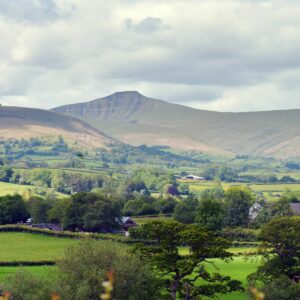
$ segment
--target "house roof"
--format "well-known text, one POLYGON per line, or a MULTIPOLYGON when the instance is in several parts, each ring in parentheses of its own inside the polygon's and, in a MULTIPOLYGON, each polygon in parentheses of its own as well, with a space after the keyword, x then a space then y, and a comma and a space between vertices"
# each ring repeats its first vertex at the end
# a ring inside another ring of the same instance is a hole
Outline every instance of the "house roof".
POLYGON ((124 224, 132 218, 128 217, 122 217, 121 220, 123 224, 124 224))
POLYGON ((290 203, 290 207, 295 214, 300 215, 300 203, 290 203))

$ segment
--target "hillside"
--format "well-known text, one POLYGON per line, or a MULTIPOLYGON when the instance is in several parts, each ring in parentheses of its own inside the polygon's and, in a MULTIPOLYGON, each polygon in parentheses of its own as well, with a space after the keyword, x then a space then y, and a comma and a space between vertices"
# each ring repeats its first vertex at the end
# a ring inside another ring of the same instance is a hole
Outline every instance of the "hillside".
POLYGON ((89 148, 102 147, 113 141, 101 132, 82 121, 75 118, 54 112, 45 110, 26 108, 0 106, 0 139, 19 139, 23 138, 27 139, 31 137, 59 136, 59 135, 63 136, 65 140, 71 143, 75 143, 89 148))
POLYGON ((273 156, 279 158, 300 157, 300 110, 290 110, 257 112, 227 113, 200 110, 146 97, 137 92, 119 92, 109 96, 84 103, 62 106, 53 110, 82 119, 91 125, 124 142, 134 145, 167 145, 173 148, 188 150, 192 149, 217 154, 246 154, 266 156, 273 156))

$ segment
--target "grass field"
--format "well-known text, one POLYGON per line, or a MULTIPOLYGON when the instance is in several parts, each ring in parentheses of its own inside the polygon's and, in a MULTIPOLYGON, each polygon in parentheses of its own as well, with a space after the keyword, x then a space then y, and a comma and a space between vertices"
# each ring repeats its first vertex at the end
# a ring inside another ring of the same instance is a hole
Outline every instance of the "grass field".
POLYGON ((29 272, 39 277, 46 276, 47 276, 48 272, 50 272, 56 267, 52 266, 26 266, 23 267, 0 267, 0 282, 6 277, 14 273, 18 270, 24 270, 29 272))
MULTIPOLYGON (((246 288, 247 282, 247 276, 252 273, 256 270, 259 264, 259 258, 246 258, 242 256, 234 257, 232 261, 228 263, 221 261, 216 261, 216 266, 218 267, 221 274, 230 276, 233 279, 240 280, 246 288)), ((236 293, 232 293, 225 295, 220 295, 218 300, 248 300, 247 295, 243 293, 238 293, 234 292, 236 293)), ((212 271, 213 267, 209 265, 208 270, 212 271)), ((203 298, 207 300, 212 298, 203 298)))
MULTIPOLYGON (((35 190, 39 188, 35 186, 25 185, 14 184, 12 183, 0 182, 0 196, 10 195, 17 194, 23 195, 28 193, 32 193, 35 194, 35 190)), ((57 192, 54 193, 59 197, 64 197, 65 195, 61 193, 57 192)))
MULTIPOLYGON (((225 190, 233 186, 241 186, 239 185, 247 186, 254 191, 259 192, 284 192, 288 190, 299 191, 300 191, 300 184, 279 184, 281 183, 275 184, 255 184, 233 183, 223 183, 222 181, 221 185, 225 190)), ((201 181, 197 182, 193 181, 182 181, 188 183, 191 191, 197 192, 198 191, 202 191, 206 189, 212 188, 217 185, 214 182, 210 181, 201 181)))
POLYGON ((77 240, 47 236, 36 234, 16 232, 2 232, 0 235, 0 261, 4 262, 21 261, 33 261, 54 260, 61 257, 67 247, 76 244, 77 240))
MULTIPOLYGON (((77 243, 77 240, 47 236, 36 234, 16 232, 2 232, 0 235, 0 261, 6 262, 21 261, 37 261, 54 260, 62 256, 66 248, 77 243)), ((217 260, 213 261, 222 274, 231 276, 234 279, 240 280, 245 286, 247 276, 256 270, 258 263, 255 255, 245 260, 244 256, 235 256, 231 262, 227 263, 217 260)), ((49 271, 53 270, 54 267, 44 266, 33 266, 29 267, 21 267, 37 276, 46 276, 49 271)), ((233 293, 229 295, 220 295, 219 300, 247 300, 246 295, 239 293, 233 293)), ((0 282, 6 276, 15 272, 20 267, 0 267, 0 282)), ((253 251, 257 248, 233 248, 229 250, 234 253, 244 253, 253 251)), ((181 248, 180 251, 183 254, 188 254, 188 248, 181 248)), ((209 264, 208 269, 213 272, 215 268, 209 264)))
MULTIPOLYGON (((242 256, 240 256, 235 258, 228 263, 223 262, 216 260, 215 263, 216 266, 222 275, 227 275, 234 279, 241 281, 246 288, 247 282, 247 276, 255 271, 259 263, 258 260, 250 259, 246 259, 242 256)), ((52 271, 56 267, 42 266, 36 266, 32 267, 0 267, 0 282, 8 275, 12 274, 21 268, 37 276, 47 276, 48 273, 52 271)), ((233 293, 225 295, 219 295, 218 300, 248 300, 246 294, 240 293, 233 293)), ((210 264, 207 269, 213 272, 215 270, 210 264)), ((206 300, 208 300, 212 298, 204 298, 206 300)))

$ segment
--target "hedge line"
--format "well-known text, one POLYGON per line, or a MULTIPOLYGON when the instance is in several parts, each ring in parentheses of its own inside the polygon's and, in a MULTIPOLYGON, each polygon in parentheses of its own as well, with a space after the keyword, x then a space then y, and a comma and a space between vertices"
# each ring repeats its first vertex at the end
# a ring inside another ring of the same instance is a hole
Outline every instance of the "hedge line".
POLYGON ((23 266, 51 266, 56 264, 56 262, 51 260, 49 261, 13 261, 9 262, 5 261, 0 261, 0 267, 4 267, 23 266))
POLYGON ((225 228, 221 230, 221 235, 225 238, 232 241, 252 242, 258 242, 259 240, 260 230, 255 229, 241 228, 225 228))
POLYGON ((121 243, 128 244, 134 244, 142 241, 135 240, 130 238, 115 234, 111 234, 89 233, 81 233, 66 231, 57 231, 45 229, 35 228, 29 226, 23 225, 0 225, 0 232, 26 232, 36 234, 40 234, 44 235, 57 237, 61 238, 65 238, 80 239, 88 237, 93 239, 104 240, 109 240, 121 243))

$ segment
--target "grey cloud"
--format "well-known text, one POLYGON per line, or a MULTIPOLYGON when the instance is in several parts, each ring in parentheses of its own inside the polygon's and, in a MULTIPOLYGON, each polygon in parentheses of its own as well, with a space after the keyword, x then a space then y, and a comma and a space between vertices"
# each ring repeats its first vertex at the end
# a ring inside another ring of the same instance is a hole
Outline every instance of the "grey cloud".
POLYGON ((7 65, 5 85, 0 83, 0 95, 22 95, 22 101, 28 99, 28 106, 32 103, 39 103, 43 108, 101 97, 117 90, 139 90, 148 96, 193 106, 224 110, 253 109, 264 98, 269 98, 264 107, 280 107, 289 101, 290 107, 300 105, 298 98, 300 34, 300 22, 297 18, 300 12, 300 3, 290 0, 284 4, 280 1, 259 1, 239 0, 217 1, 190 1, 190 6, 183 0, 152 1, 148 0, 131 1, 79 0, 49 1, 45 0, 27 1, 0 0, 0 12, 4 15, 15 20, 7 23, 7 19, 0 18, 0 38, 1 50, 0 71, 3 64, 7 65), (66 5, 76 4, 75 12, 68 17, 61 15, 62 3, 66 5), (42 20, 59 20, 59 22, 47 22, 40 26, 42 20), (20 3, 19 11, 14 9, 16 3, 20 3), (24 3, 30 3, 29 8, 24 7, 24 3), (12 34, 8 33, 10 26, 12 34), (22 76, 27 79, 22 82, 22 76), (24 24, 24 20, 30 24, 24 24))
POLYGON ((127 18, 124 22, 126 30, 132 30, 138 32, 145 33, 149 33, 158 31, 163 30, 170 29, 169 25, 163 23, 163 22, 160 18, 152 17, 147 17, 145 18, 139 22, 134 22, 131 18, 127 18))
POLYGON ((0 0, 0 14, 9 18, 13 19, 17 21, 21 21, 37 23, 43 23, 46 21, 59 19, 60 15, 58 8, 53 0, 0 0))

